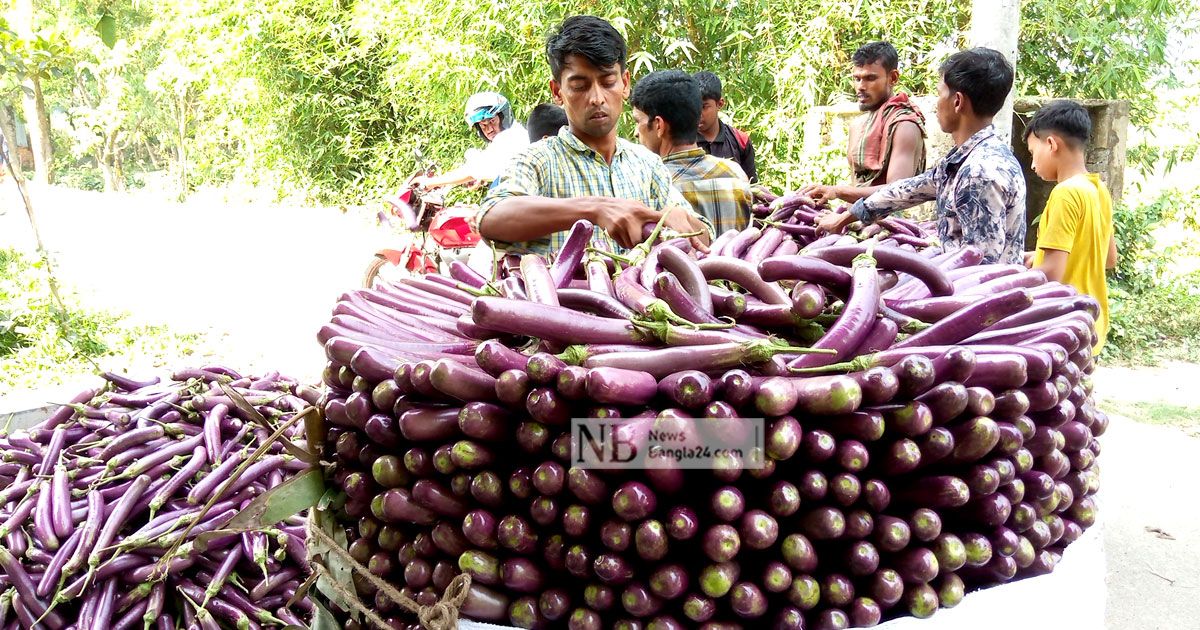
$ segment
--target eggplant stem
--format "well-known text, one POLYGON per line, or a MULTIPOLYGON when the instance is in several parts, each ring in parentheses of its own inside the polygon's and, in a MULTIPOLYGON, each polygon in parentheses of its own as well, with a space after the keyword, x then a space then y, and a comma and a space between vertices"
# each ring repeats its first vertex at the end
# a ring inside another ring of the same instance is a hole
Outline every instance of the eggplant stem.
POLYGON ((585 360, 589 357, 585 346, 581 345, 571 345, 564 349, 564 351, 556 356, 569 365, 582 365, 585 360))
POLYGON ((476 297, 487 296, 495 296, 499 294, 495 288, 488 283, 481 288, 472 287, 464 283, 458 282, 455 287, 460 290, 476 297))
POLYGON ((623 264, 627 266, 634 264, 634 260, 632 258, 615 253, 600 249, 589 247, 586 251, 592 254, 607 257, 615 261, 623 264))
POLYGON ((632 250, 636 252, 633 258, 637 263, 641 263, 649 254, 655 243, 658 239, 665 225, 666 220, 674 209, 673 207, 668 207, 663 211, 662 215, 647 239, 635 246, 632 250))

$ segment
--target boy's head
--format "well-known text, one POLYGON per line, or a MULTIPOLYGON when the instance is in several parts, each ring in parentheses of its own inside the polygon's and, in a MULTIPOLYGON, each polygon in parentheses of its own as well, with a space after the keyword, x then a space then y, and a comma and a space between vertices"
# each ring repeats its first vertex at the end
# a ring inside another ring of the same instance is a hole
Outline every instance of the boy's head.
POLYGON ((700 71, 692 76, 699 85, 702 102, 700 119, 698 129, 702 134, 709 135, 713 134, 718 127, 719 123, 718 113, 725 105, 722 92, 722 84, 719 78, 713 73, 709 71, 700 71))
POLYGON ((535 107, 530 113, 526 126, 530 142, 532 143, 557 134, 562 127, 569 123, 564 108, 551 103, 543 103, 535 107))
POLYGON ((898 53, 889 42, 873 42, 860 47, 852 57, 853 67, 852 78, 860 111, 875 111, 891 98, 899 78, 898 65, 898 53))
POLYGON ((629 92, 630 78, 626 68, 627 48, 625 40, 611 24, 598 17, 582 15, 567 18, 547 39, 546 53, 552 74, 550 86, 555 102, 564 107, 572 130, 578 135, 600 139, 615 133, 617 121, 629 92))
POLYGON ((1059 172, 1065 162, 1081 160, 1084 154, 1091 134, 1091 120, 1087 110, 1080 104, 1065 100, 1057 100, 1046 104, 1038 110, 1026 126, 1024 138, 1032 157, 1032 168, 1042 178, 1049 181, 1057 181, 1059 172))
POLYGON ((661 155, 669 148, 695 144, 701 115, 701 90, 697 82, 685 72, 677 70, 664 70, 651 73, 638 81, 633 90, 630 99, 637 125, 638 134, 642 144, 652 151, 661 155))
POLYGON ((937 116, 941 130, 951 134, 963 125, 964 120, 984 120, 988 122, 999 112, 1013 85, 1013 68, 1004 55, 993 49, 979 47, 956 53, 944 61, 940 68, 941 79, 938 90, 937 116))

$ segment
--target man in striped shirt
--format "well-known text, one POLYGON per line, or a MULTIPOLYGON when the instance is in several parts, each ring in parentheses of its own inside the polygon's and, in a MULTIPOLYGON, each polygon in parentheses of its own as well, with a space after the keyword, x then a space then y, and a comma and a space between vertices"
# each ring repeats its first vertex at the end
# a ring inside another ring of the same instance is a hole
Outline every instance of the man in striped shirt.
POLYGON ((665 226, 678 233, 702 232, 691 239, 695 247, 705 252, 712 232, 671 184, 670 174, 659 158, 643 148, 617 137, 617 122, 629 94, 630 76, 626 67, 627 49, 624 39, 609 22, 590 16, 576 16, 566 19, 547 41, 547 55, 552 75, 550 86, 554 101, 564 107, 569 123, 558 135, 534 144, 520 153, 485 199, 475 222, 482 237, 510 252, 553 253, 559 249, 569 228, 580 219, 590 220, 597 228, 596 245, 629 248, 642 241, 644 225, 657 223, 666 212, 665 226))
POLYGON ((666 70, 651 73, 640 80, 634 88, 630 99, 639 137, 645 147, 661 156, 672 176, 672 181, 695 210, 711 222, 717 235, 729 229, 741 230, 748 225, 753 198, 748 179, 742 168, 733 161, 709 155, 697 145, 701 100, 700 85, 689 74, 676 70, 666 70))

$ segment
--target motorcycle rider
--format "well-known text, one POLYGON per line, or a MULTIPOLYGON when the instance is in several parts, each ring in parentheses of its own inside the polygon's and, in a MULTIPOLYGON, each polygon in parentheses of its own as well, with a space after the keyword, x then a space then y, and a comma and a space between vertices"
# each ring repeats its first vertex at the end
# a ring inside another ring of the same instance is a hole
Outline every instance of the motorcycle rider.
POLYGON ((527 131, 521 123, 515 120, 510 103, 506 97, 496 92, 485 91, 474 94, 468 99, 464 111, 464 120, 488 145, 483 149, 471 149, 467 151, 463 165, 449 172, 439 175, 418 177, 412 182, 420 188, 431 189, 460 185, 477 186, 494 182, 514 156, 529 144, 527 131))

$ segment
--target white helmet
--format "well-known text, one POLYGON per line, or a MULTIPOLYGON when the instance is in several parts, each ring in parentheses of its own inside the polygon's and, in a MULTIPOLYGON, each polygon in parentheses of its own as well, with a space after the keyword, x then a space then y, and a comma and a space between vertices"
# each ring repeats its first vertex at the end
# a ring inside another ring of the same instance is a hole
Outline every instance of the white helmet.
POLYGON ((464 119, 467 125, 472 128, 483 137, 482 133, 477 126, 479 122, 496 116, 500 116, 500 130, 508 129, 512 125, 513 117, 509 101, 501 94, 494 92, 478 92, 469 98, 464 109, 464 119))

